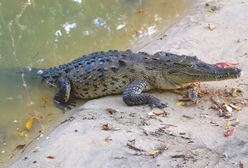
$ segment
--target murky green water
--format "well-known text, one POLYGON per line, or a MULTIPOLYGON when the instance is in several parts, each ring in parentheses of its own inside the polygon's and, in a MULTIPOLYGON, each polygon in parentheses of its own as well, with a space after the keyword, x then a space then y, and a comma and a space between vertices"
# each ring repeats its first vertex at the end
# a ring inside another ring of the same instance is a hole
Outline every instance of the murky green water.
POLYGON ((24 76, 15 72, 22 67, 40 67, 44 68, 64 63, 76 58, 83 54, 100 50, 137 48, 144 44, 166 27, 172 23, 185 12, 190 0, 81 0, 69 0, 65 1, 57 0, 0 0, 0 98, 0 165, 15 153, 21 150, 23 144, 27 144, 36 136, 41 134, 56 123, 63 119, 63 114, 53 106, 52 98, 55 91, 42 85, 39 80, 24 76))

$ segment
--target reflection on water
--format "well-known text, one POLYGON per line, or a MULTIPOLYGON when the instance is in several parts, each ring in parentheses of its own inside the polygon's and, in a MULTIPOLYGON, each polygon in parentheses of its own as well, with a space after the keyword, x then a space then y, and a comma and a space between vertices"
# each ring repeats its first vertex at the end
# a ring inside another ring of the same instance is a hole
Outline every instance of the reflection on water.
POLYGON ((42 85, 39 79, 32 76, 28 76, 17 73, 23 67, 40 67, 45 68, 64 63, 76 58, 81 55, 100 50, 138 48, 171 23, 184 12, 190 0, 158 0, 154 1, 148 0, 71 0, 64 1, 54 0, 45 0, 39 1, 31 0, 0 0, 0 91, 1 95, 0 100, 0 163, 12 156, 15 152, 19 151, 37 135, 42 136, 42 133, 53 125, 62 120, 64 115, 57 109, 53 105, 52 98, 54 94, 54 90, 42 85))

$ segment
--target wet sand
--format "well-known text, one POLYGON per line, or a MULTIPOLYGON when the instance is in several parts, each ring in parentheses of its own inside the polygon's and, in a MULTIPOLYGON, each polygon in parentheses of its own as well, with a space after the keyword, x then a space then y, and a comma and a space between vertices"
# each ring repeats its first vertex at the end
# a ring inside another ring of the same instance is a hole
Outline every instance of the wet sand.
MULTIPOLYGON (((203 83, 200 88, 208 92, 197 105, 188 107, 177 105, 179 95, 167 92, 159 93, 152 93, 170 106, 165 109, 167 115, 151 115, 151 109, 147 106, 127 107, 123 102, 121 96, 110 96, 89 101, 83 105, 79 109, 75 109, 71 118, 57 127, 49 134, 27 148, 24 152, 10 167, 15 168, 29 167, 36 168, 66 168, 73 167, 77 168, 116 167, 185 167, 239 167, 248 165, 248 123, 247 107, 243 104, 240 112, 232 111, 233 119, 239 118, 239 124, 234 127, 234 133, 228 137, 224 137, 224 132, 226 128, 226 119, 219 116, 218 112, 209 108, 212 104, 210 97, 223 103, 229 99, 226 93, 234 87, 239 87, 243 92, 243 96, 231 97, 233 101, 246 100, 248 95, 246 91, 248 87, 247 73, 248 49, 248 0, 221 0, 211 1, 199 0, 190 13, 159 37, 140 50, 152 53, 159 51, 166 51, 180 54, 195 55, 199 58, 209 63, 224 62, 238 63, 243 72, 241 78, 226 81, 203 83), (104 109, 111 108, 117 110, 111 114, 104 109)), ((162 111, 154 109, 157 113, 162 111)))

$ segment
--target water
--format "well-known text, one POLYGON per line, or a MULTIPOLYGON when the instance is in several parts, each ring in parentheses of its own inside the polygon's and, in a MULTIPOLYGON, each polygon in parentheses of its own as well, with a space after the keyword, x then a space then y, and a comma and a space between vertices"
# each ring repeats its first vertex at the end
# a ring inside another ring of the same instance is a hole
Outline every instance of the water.
POLYGON ((64 118, 63 113, 54 107, 52 100, 55 90, 42 85, 38 79, 16 73, 22 67, 40 67, 44 68, 65 63, 90 52, 102 50, 117 49, 123 50, 129 48, 136 49, 143 45, 171 24, 184 13, 189 5, 190 0, 107 0, 69 0, 65 1, 53 0, 44 0, 40 1, 30 0, 0 0, 0 91, 1 95, 0 100, 0 164, 7 160, 15 154, 21 151, 23 146, 29 144, 34 137, 39 136, 64 118))

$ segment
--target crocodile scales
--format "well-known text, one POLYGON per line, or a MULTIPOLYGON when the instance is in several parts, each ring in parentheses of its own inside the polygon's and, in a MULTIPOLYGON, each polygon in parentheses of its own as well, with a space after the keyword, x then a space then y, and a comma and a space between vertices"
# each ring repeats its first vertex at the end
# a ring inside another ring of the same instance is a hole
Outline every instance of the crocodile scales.
POLYGON ((90 99, 113 94, 123 94, 123 101, 128 105, 135 105, 148 104, 152 107, 164 108, 167 105, 163 103, 157 98, 149 93, 143 93, 143 91, 147 91, 153 89, 162 89, 164 90, 181 88, 195 82, 208 81, 212 81, 236 78, 240 76, 241 70, 237 68, 220 68, 212 64, 205 63, 194 56, 179 55, 165 52, 158 52, 154 54, 150 54, 143 52, 134 53, 130 50, 124 51, 112 50, 105 52, 96 52, 85 55, 69 63, 43 70, 40 74, 44 81, 46 81, 48 84, 57 88, 57 92, 54 98, 55 103, 66 108, 74 98, 90 99))

